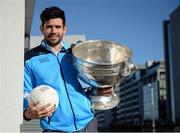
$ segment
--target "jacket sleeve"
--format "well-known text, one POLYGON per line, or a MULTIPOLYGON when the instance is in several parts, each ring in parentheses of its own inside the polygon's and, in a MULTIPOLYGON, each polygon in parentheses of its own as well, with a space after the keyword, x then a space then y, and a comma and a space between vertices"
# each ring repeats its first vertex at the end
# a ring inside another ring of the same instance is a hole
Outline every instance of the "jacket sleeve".
POLYGON ((32 71, 32 67, 29 60, 25 62, 24 71, 24 92, 23 107, 24 112, 28 107, 28 97, 30 93, 32 90, 33 87, 34 89, 34 77, 32 71))

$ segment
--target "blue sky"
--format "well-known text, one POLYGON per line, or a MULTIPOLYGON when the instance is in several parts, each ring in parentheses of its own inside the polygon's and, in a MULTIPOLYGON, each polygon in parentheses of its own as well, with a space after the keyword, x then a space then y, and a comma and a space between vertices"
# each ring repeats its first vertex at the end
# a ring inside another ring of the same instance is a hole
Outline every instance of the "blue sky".
POLYGON ((180 5, 180 0, 36 0, 36 1, 31 32, 31 35, 41 35, 39 28, 40 24, 40 20, 39 16, 42 10, 47 7, 52 6, 58 6, 64 10, 66 15, 67 24, 68 30, 67 35, 85 35, 87 40, 105 40, 114 41, 125 45, 129 47, 133 52, 132 61, 136 64, 143 64, 149 60, 164 60, 163 32, 163 21, 169 19, 169 15, 180 5))

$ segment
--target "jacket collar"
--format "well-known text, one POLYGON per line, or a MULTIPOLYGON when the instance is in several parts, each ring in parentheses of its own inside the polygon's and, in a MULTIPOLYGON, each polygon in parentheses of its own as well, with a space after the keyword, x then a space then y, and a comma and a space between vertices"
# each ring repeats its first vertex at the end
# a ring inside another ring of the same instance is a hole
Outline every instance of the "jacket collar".
POLYGON ((57 56, 58 53, 65 50, 64 43, 61 41, 60 43, 62 47, 57 53, 52 47, 48 45, 46 41, 44 39, 42 40, 40 45, 42 46, 48 50, 52 52, 57 56))

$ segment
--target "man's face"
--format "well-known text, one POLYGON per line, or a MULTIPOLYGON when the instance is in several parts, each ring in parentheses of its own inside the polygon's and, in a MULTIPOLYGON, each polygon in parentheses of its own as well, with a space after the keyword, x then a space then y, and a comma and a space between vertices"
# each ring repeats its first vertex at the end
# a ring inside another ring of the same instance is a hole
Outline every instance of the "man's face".
POLYGON ((60 18, 56 18, 54 19, 50 19, 50 20, 45 22, 44 25, 41 25, 41 31, 44 35, 44 39, 48 42, 49 45, 53 46, 58 45, 61 41, 63 37, 63 36, 66 32, 66 26, 63 26, 63 20, 60 18))

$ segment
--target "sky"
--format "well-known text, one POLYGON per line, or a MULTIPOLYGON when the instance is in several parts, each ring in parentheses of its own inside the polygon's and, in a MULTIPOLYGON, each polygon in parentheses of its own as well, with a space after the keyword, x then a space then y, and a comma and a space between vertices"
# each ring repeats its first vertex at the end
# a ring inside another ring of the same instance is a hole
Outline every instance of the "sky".
POLYGON ((112 41, 128 46, 132 50, 133 54, 131 59, 135 64, 140 65, 144 65, 148 60, 163 61, 164 59, 164 53, 163 30, 163 20, 169 20, 170 15, 180 4, 180 0, 36 0, 34 11, 31 33, 31 35, 42 35, 39 28, 40 24, 40 14, 44 8, 51 6, 58 6, 64 10, 65 12, 68 30, 67 35, 85 35, 87 40, 103 40, 112 41))

